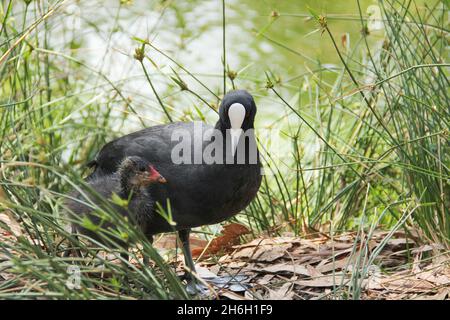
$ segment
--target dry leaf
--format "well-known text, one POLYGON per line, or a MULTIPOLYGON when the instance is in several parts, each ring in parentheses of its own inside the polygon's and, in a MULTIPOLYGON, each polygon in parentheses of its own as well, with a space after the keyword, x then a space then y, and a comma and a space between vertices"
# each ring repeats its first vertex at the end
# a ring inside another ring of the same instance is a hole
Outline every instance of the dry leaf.
POLYGON ((412 249, 411 252, 414 254, 420 253, 428 251, 437 250, 445 250, 445 249, 442 245, 436 244, 426 244, 428 245, 424 245, 417 248, 412 249))
POLYGON ((346 243, 338 242, 333 242, 329 241, 331 242, 327 242, 327 245, 331 248, 335 250, 342 250, 350 248, 352 248, 354 244, 353 242, 346 243))
POLYGON ((405 292, 427 292, 433 289, 435 287, 430 283, 424 280, 420 280, 409 278, 403 279, 399 279, 385 278, 387 279, 382 279, 381 284, 384 288, 389 287, 390 290, 393 290, 405 292))
POLYGON ((214 273, 207 268, 205 267, 196 265, 195 268, 196 272, 200 278, 206 279, 210 278, 214 278, 217 277, 217 274, 214 273))
POLYGON ((306 267, 309 273, 312 277, 319 277, 324 275, 320 272, 314 267, 310 265, 306 265, 306 267))
POLYGON ((257 280, 257 284, 262 285, 266 285, 270 283, 270 282, 275 276, 271 274, 267 274, 265 275, 261 278, 257 280))
POLYGON ((293 244, 296 243, 301 244, 299 243, 305 241, 298 238, 281 237, 277 237, 275 238, 259 238, 252 241, 248 243, 236 246, 233 248, 239 249, 243 248, 260 246, 265 245, 271 245, 289 243, 293 244))
POLYGON ((414 244, 414 242, 412 239, 404 238, 399 238, 395 239, 390 239, 387 243, 388 246, 397 247, 403 247, 403 249, 406 245, 410 245, 410 246, 414 244))
MULTIPOLYGON (((177 235, 175 234, 165 234, 157 239, 154 243, 154 247, 160 249, 175 249, 177 246, 177 235)), ((189 240, 191 248, 193 249, 203 247, 209 242, 205 240, 192 235, 189 240)))
POLYGON ((333 261, 332 261, 324 265, 320 265, 316 267, 316 270, 322 273, 326 273, 331 271, 334 270, 341 270, 351 265, 349 261, 352 260, 354 260, 350 257, 339 260, 333 261))
POLYGON ((417 278, 428 281, 434 283, 438 285, 450 285, 450 278, 446 275, 435 275, 435 272, 431 271, 423 271, 417 274, 417 278))
POLYGON ((214 239, 208 244, 202 247, 198 248, 192 249, 192 253, 193 257, 198 257, 201 255, 205 257, 215 254, 221 251, 225 252, 231 250, 233 246, 239 244, 239 237, 250 232, 247 227, 237 223, 232 223, 223 227, 222 235, 214 239))
POLYGON ((275 290, 269 289, 269 299, 272 300, 292 300, 292 298, 294 294, 290 289, 291 289, 292 285, 291 283, 286 283, 280 287, 282 288, 277 289, 279 290, 275 290))
POLYGON ((247 265, 247 262, 241 261, 234 261, 230 262, 227 266, 230 268, 235 268, 233 269, 240 268, 241 268, 247 265))
POLYGON ((253 260, 257 260, 259 262, 271 262, 276 260, 286 255, 288 250, 292 247, 292 243, 286 243, 288 244, 279 245, 267 246, 269 245, 263 246, 258 248, 257 252, 251 257, 253 260))
POLYGON ((254 270, 267 273, 284 273, 282 272, 288 273, 299 274, 307 276, 311 276, 309 272, 304 266, 300 265, 289 264, 285 263, 284 263, 273 265, 266 267, 260 269, 256 268, 254 270))
POLYGON ((232 254, 232 259, 249 259, 253 257, 256 253, 258 248, 252 247, 245 247, 241 249, 232 254))
POLYGON ((310 280, 298 280, 295 282, 297 285, 309 287, 331 287, 343 285, 349 285, 349 278, 342 275, 328 275, 330 276, 325 276, 314 278, 310 280))
POLYGON ((450 297, 450 288, 441 288, 435 295, 431 295, 419 296, 414 299, 416 300, 445 300, 449 295, 450 297))

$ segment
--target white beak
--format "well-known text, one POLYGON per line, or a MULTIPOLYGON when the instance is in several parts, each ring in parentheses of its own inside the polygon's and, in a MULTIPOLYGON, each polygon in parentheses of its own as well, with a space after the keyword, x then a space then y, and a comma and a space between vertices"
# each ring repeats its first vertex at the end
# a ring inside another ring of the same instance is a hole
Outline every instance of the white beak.
POLYGON ((239 139, 242 132, 242 126, 245 116, 246 112, 245 108, 242 104, 238 103, 234 103, 229 107, 228 112, 228 116, 230 120, 231 128, 230 132, 231 136, 231 141, 232 153, 233 157, 234 157, 239 139))

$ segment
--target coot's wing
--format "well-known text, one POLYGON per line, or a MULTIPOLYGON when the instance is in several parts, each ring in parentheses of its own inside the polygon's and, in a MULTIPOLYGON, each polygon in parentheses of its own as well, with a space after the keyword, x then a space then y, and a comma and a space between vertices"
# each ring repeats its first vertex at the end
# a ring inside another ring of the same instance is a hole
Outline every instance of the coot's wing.
POLYGON ((128 156, 140 156, 145 158, 152 163, 169 163, 172 147, 175 142, 171 142, 172 134, 177 129, 192 131, 193 127, 192 123, 175 122, 170 124, 154 126, 123 136, 106 144, 97 155, 96 159, 87 164, 96 168, 90 178, 115 172, 122 159, 128 156))

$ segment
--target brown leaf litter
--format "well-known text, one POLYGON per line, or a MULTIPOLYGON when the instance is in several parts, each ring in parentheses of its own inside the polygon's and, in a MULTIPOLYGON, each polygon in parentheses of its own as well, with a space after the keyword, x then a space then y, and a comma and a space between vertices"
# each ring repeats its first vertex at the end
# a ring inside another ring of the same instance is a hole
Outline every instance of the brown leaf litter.
MULTIPOLYGON (((340 299, 356 297, 362 299, 450 299, 450 266, 449 251, 438 245, 420 245, 402 232, 397 232, 388 238, 389 232, 377 231, 369 239, 365 238, 361 241, 360 237, 355 233, 346 233, 333 237, 318 234, 307 239, 290 236, 267 238, 259 238, 246 243, 219 251, 221 255, 210 254, 208 258, 196 262, 200 267, 206 268, 217 276, 246 275, 248 280, 242 281, 250 288, 244 293, 237 293, 222 288, 216 294, 232 299, 340 299), (360 290, 360 296, 354 295, 360 290)), ((178 261, 179 271, 183 265, 178 261)))

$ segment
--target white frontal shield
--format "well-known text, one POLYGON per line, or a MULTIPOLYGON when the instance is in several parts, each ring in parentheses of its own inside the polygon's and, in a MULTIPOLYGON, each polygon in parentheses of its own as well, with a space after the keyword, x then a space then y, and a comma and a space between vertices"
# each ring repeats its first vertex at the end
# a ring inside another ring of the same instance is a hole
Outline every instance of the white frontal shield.
POLYGON ((231 139, 231 148, 233 157, 234 157, 239 139, 243 131, 242 126, 245 116, 246 112, 245 108, 242 104, 238 103, 233 103, 229 108, 228 112, 228 116, 230 120, 231 127, 230 131, 231 139))

